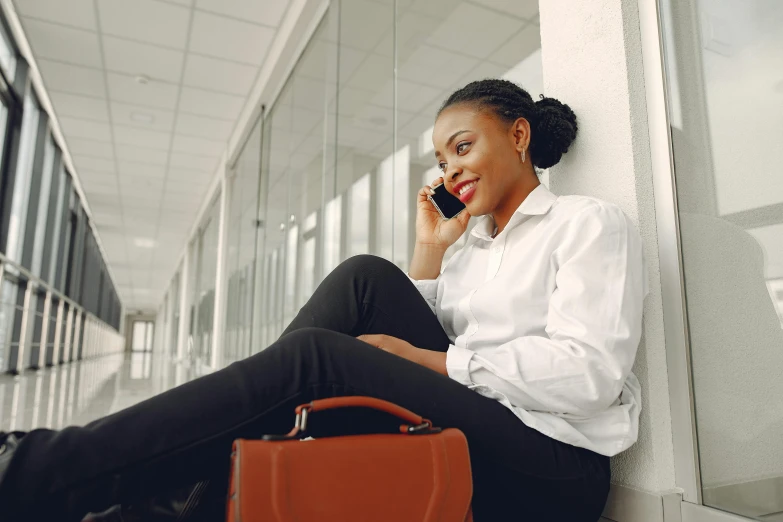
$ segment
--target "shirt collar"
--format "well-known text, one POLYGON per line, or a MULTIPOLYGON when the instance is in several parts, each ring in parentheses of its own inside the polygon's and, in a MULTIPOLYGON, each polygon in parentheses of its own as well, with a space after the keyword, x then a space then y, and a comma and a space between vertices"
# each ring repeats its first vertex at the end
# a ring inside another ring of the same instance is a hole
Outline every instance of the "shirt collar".
MULTIPOLYGON (((515 211, 515 215, 518 214, 525 216, 544 215, 550 210, 557 198, 557 196, 550 192, 545 185, 541 184, 530 193, 515 211)), ((481 217, 471 232, 471 235, 486 240, 492 240, 492 236, 495 230, 494 222, 490 214, 481 217)))

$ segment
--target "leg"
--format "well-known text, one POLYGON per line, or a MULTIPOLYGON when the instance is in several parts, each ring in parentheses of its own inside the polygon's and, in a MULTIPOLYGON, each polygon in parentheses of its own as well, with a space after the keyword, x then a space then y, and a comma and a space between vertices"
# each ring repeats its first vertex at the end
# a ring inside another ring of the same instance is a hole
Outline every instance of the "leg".
MULTIPOLYGON (((536 520, 596 520, 608 489, 608 471, 605 459, 585 450, 558 443, 527 427, 498 402, 485 398, 452 380, 416 364, 374 348, 347 335, 316 328, 304 328, 288 334, 257 355, 82 428, 70 428, 60 431, 38 430, 25 436, 12 460, 0 496, 0 505, 12 521, 21 515, 30 520, 77 520, 88 511, 99 511, 111 505, 207 478, 226 481, 231 442, 237 438, 256 438, 266 433, 284 433, 291 428, 293 407, 314 399, 348 395, 367 395, 395 402, 433 420, 439 426, 460 428, 468 438, 474 470, 476 521, 505 519, 517 509, 536 520)), ((371 423, 373 430, 395 426, 387 420, 356 412, 371 423)), ((331 421, 320 413, 317 426, 328 432, 341 427, 328 425, 331 421)))
POLYGON ((307 327, 318 327, 355 336, 366 334, 385 334, 403 339, 420 348, 438 351, 447 351, 450 342, 437 319, 425 301, 404 273, 395 265, 386 259, 369 255, 357 255, 342 263, 326 277, 284 332, 283 336, 293 331, 307 327))

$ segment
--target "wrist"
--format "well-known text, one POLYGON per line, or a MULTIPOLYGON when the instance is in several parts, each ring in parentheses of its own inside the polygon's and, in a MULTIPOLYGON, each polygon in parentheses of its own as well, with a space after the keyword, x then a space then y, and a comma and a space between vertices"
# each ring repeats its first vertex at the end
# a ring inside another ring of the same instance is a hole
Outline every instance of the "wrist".
POLYGON ((440 244, 416 241, 414 248, 423 252, 441 255, 445 254, 448 247, 440 244))

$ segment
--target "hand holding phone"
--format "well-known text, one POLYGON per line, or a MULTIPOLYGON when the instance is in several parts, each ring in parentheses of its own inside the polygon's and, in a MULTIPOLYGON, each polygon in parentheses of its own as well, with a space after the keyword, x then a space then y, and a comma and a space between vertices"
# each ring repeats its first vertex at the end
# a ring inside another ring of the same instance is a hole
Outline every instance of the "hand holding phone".
POLYGON ((443 185, 443 178, 435 179, 431 186, 425 186, 419 191, 417 199, 416 234, 416 241, 417 245, 435 246, 444 250, 453 244, 464 234, 471 216, 461 201, 449 193, 443 185))
POLYGON ((429 195, 428 198, 440 215, 445 220, 449 220, 460 214, 466 207, 458 198, 447 191, 444 184, 442 183, 432 187, 434 194, 429 195))

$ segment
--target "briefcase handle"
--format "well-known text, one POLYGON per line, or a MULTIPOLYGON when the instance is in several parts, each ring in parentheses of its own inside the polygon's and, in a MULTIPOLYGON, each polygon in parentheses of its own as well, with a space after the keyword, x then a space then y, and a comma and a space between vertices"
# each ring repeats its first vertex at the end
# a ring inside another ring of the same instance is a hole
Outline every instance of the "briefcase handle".
POLYGON ((366 407, 386 412, 399 418, 407 423, 400 426, 400 432, 404 434, 426 434, 437 433, 442 430, 432 426, 432 422, 396 404, 376 398, 363 396, 346 396, 317 400, 299 406, 295 409, 296 413, 294 427, 287 435, 264 435, 261 440, 272 441, 299 439, 306 431, 309 414, 332 409, 350 407, 366 407))

